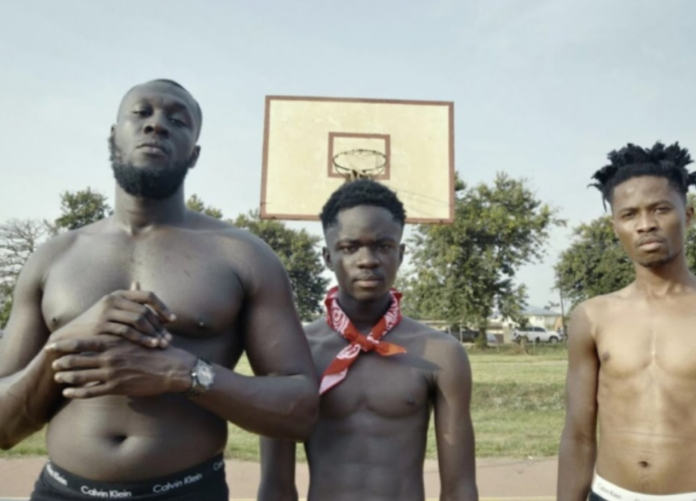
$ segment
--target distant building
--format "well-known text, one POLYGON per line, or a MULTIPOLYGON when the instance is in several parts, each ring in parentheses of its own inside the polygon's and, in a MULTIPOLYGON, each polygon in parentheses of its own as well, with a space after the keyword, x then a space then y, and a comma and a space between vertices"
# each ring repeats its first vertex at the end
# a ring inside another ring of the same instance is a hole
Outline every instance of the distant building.
MULTIPOLYGON (((561 313, 544 308, 528 305, 522 312, 522 316, 526 318, 529 326, 536 326, 555 331, 561 328, 563 324, 561 313)), ((519 326, 510 318, 501 316, 499 312, 495 312, 489 319, 489 330, 495 334, 502 334, 505 342, 511 342, 512 331, 519 326)))

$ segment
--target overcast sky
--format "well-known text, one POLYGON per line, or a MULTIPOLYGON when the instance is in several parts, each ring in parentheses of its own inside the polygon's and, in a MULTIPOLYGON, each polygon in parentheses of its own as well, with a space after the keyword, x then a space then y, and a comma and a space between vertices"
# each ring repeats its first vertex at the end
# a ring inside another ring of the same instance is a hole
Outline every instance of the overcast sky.
MULTIPOLYGON (((593 172, 605 163, 607 152, 630 142, 649 146, 658 139, 696 149, 693 96, 696 80, 696 2, 685 0, 588 0, 558 1, 545 0, 315 1, 231 1, 135 0, 0 2, 0 219, 57 217, 60 192, 91 187, 113 197, 113 179, 109 170, 106 138, 120 99, 130 86, 156 77, 179 80, 199 100, 204 112, 201 160, 187 180, 187 194, 196 193, 229 217, 259 207, 264 97, 268 94, 443 100, 455 101, 456 163, 460 175, 470 183, 491 181, 497 170, 528 179, 540 198, 557 207, 572 226, 599 216, 603 210, 598 192, 586 187, 593 172)), ((518 278, 530 288, 530 304, 541 306, 554 299, 552 267, 560 250, 567 246, 570 229, 554 231, 545 262, 524 268, 518 278)), ((318 234, 319 223, 295 224, 318 234)))

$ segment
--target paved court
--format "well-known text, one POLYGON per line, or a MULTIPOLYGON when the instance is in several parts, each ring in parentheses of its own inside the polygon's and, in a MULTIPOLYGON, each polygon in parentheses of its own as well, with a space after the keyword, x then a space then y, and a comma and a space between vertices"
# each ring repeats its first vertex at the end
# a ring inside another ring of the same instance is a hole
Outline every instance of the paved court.
MULTIPOLYGON (((481 501, 553 501, 555 497, 555 487, 557 462, 555 458, 525 460, 507 459, 478 459, 477 464, 477 479, 481 501)), ((25 459, 0 459, 0 501, 16 501, 28 498, 35 480, 44 463, 44 458, 27 458, 25 459)), ((250 501, 255 499, 259 476, 259 465, 253 462, 226 461, 227 480, 234 501, 250 501)), ((439 483, 437 462, 430 460, 425 463, 425 476, 426 495, 428 499, 437 500, 439 495, 439 483)), ((297 464, 297 485, 300 493, 306 492, 308 480, 307 465, 297 464)))

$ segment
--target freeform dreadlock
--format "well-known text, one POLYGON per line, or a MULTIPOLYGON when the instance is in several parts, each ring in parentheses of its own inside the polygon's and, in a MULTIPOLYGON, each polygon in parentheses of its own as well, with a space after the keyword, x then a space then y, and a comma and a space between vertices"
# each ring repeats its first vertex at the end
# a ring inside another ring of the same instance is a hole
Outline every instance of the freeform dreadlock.
POLYGON ((643 176, 654 176, 666 178, 675 190, 686 200, 686 196, 689 186, 696 185, 696 173, 689 173, 685 167, 692 162, 688 149, 680 147, 678 142, 666 147, 662 142, 656 142, 652 148, 645 148, 629 143, 624 147, 618 150, 614 150, 608 154, 610 163, 597 171, 592 177, 596 182, 589 185, 600 190, 606 208, 606 202, 612 203, 613 196, 615 187, 631 178, 643 176))
POLYGON ((333 193, 325 204, 320 215, 321 222, 324 230, 337 223, 338 213, 342 210, 364 205, 379 207, 388 210, 401 225, 405 225, 406 214, 402 203, 394 192, 384 185, 373 180, 367 179, 360 179, 350 182, 344 183, 333 193))

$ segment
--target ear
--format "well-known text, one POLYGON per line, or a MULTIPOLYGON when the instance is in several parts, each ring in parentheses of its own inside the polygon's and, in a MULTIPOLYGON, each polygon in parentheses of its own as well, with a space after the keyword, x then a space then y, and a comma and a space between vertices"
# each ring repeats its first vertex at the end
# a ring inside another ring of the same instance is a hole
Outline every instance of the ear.
POLYGON ((618 238, 619 238, 616 227, 616 220, 613 213, 612 212, 610 219, 610 220, 612 227, 613 232, 617 239, 618 238))
POLYGON ((193 169, 197 163, 198 160, 200 155, 201 147, 197 145, 194 149, 189 167, 189 169, 193 169))
POLYGON ((327 247, 322 247, 322 254, 324 261, 325 265, 329 270, 333 272, 334 270, 330 252, 327 247))
POLYGON ((692 206, 687 206, 685 210, 686 219, 686 223, 687 227, 690 226, 693 221, 694 213, 694 207, 692 206))
POLYGON ((115 125, 112 125, 110 129, 110 138, 113 139, 115 134, 115 125))
POLYGON ((400 266, 403 262, 403 260, 405 252, 405 243, 404 245, 403 243, 399 245, 399 264, 400 266))

